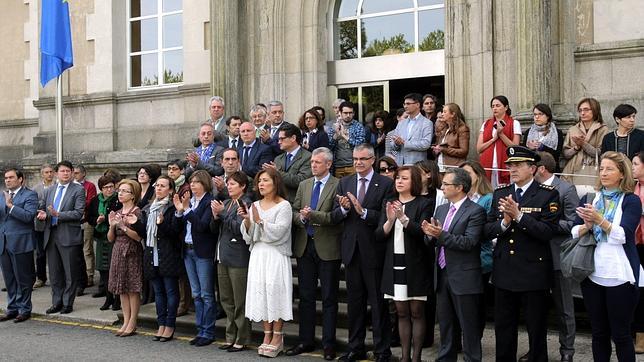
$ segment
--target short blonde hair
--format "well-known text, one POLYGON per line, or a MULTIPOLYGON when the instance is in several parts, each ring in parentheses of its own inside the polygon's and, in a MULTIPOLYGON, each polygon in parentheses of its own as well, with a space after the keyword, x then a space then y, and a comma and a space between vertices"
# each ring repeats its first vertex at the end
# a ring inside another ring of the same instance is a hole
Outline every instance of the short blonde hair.
MULTIPOLYGON (((608 151, 601 155, 600 164, 602 160, 606 159, 610 160, 614 162, 621 173, 623 177, 619 185, 619 190, 626 193, 630 193, 634 192, 635 186, 635 181, 633 177, 631 161, 623 154, 618 152, 608 151)), ((595 186, 596 190, 600 190, 602 186, 600 178, 598 176, 597 181, 595 186)))
POLYGON ((131 190, 132 190, 134 199, 133 200, 134 204, 136 205, 140 202, 141 196, 141 187, 140 185, 137 181, 129 179, 124 179, 117 183, 117 192, 121 185, 126 185, 130 186, 131 190))

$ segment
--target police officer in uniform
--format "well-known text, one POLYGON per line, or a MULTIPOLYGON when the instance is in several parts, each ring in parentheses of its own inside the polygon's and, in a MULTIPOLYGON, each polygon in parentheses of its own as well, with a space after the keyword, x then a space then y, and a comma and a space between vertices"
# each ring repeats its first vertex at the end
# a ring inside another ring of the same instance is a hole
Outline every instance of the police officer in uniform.
POLYGON ((485 228, 486 239, 498 239, 493 254, 493 271, 492 278, 495 289, 495 316, 496 360, 516 362, 517 358, 517 344, 519 312, 523 307, 529 339, 530 361, 547 361, 546 324, 548 297, 551 279, 552 267, 550 240, 556 233, 560 216, 559 196, 554 187, 540 184, 533 179, 537 168, 536 163, 541 159, 534 151, 521 146, 507 147, 507 158, 506 162, 512 184, 501 186, 494 191, 492 206, 485 228))

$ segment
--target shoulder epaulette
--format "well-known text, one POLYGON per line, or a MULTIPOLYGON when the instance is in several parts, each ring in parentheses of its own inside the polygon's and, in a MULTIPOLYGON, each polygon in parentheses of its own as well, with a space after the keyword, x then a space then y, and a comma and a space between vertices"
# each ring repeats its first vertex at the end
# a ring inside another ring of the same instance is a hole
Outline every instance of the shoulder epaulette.
POLYGON ((497 187, 495 190, 495 191, 498 190, 505 188, 513 184, 502 184, 498 186, 497 187))
POLYGON ((552 185, 547 185, 539 183, 538 186, 545 189, 549 190, 553 190, 556 188, 552 185))

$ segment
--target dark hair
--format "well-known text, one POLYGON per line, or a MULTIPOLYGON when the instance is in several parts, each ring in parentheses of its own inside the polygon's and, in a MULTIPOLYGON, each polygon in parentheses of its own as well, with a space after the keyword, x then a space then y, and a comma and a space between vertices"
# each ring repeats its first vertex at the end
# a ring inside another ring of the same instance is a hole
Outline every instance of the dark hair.
MULTIPOLYGON (((644 150, 641 150, 633 156, 633 160, 636 156, 637 157, 640 159, 640 162, 644 162, 644 150)), ((632 162, 632 159, 631 160, 632 162)))
POLYGON ((210 193, 212 190, 212 179, 210 175, 207 171, 203 170, 197 170, 190 176, 189 181, 190 182, 194 180, 202 184, 206 193, 210 193))
POLYGON ((77 164, 74 168, 79 170, 81 173, 86 174, 87 172, 85 167, 81 164, 77 164))
POLYGON ((316 121, 316 127, 319 131, 323 131, 324 129, 324 125, 325 121, 323 117, 313 108, 311 108, 303 113, 300 117, 298 123, 300 129, 305 132, 309 132, 305 122, 305 118, 307 113, 312 115, 315 117, 316 121))
POLYGON ((237 149, 233 148, 225 148, 222 153, 222 157, 223 159, 223 155, 225 152, 229 152, 231 151, 235 152, 237 158, 239 159, 240 155, 239 156, 239 151, 237 149))
POLYGON ((268 168, 258 172, 255 177, 254 182, 254 190, 257 194, 260 199, 264 197, 259 193, 258 187, 260 175, 266 174, 270 177, 273 182, 276 194, 278 196, 286 200, 287 200, 286 192, 284 186, 283 181, 278 171, 272 168, 268 168))
POLYGON ((373 164, 377 167, 375 168, 379 168, 379 166, 380 162, 384 162, 387 163, 388 166, 393 166, 398 167, 397 163, 396 162, 392 157, 388 156, 382 156, 382 157, 378 159, 376 164, 373 164))
POLYGON ((55 168, 54 166, 54 171, 58 173, 59 167, 63 166, 68 168, 73 171, 73 165, 70 161, 64 160, 56 164, 55 168))
POLYGON ((302 139, 302 135, 300 129, 298 128, 293 124, 286 122, 279 130, 279 132, 284 132, 284 136, 288 138, 291 137, 295 136, 296 138, 296 143, 301 144, 302 139))
POLYGON ((4 174, 5 174, 12 171, 15 172, 17 178, 19 179, 23 179, 24 182, 24 173, 16 167, 9 167, 4 170, 4 174))
POLYGON ((502 95, 498 95, 494 97, 493 97, 490 102, 490 107, 492 106, 492 102, 495 100, 498 100, 501 104, 508 108, 506 110, 506 115, 511 115, 511 110, 509 106, 509 102, 508 98, 502 95))
POLYGON ((435 103, 437 107, 438 105, 438 98, 435 96, 431 94, 425 94, 422 99, 423 104, 428 98, 431 98, 435 103))
POLYGON ((243 122, 243 119, 241 117, 234 115, 226 119, 226 126, 230 126, 232 120, 239 120, 243 122))
POLYGON ((603 118, 601 112, 601 107, 599 102, 594 98, 587 97, 580 100, 577 105, 577 109, 579 109, 582 103, 588 103, 592 111, 593 115, 593 121, 597 121, 599 123, 603 124, 603 118))
POLYGON ((453 179, 454 184, 458 186, 462 186, 464 194, 468 194, 471 189, 472 181, 471 177, 468 172, 461 168, 449 168, 445 171, 445 175, 450 174, 454 174, 454 181, 453 179))
POLYGON ((162 179, 169 181, 170 195, 174 195, 173 194, 175 190, 175 184, 174 180, 170 177, 166 175, 162 175, 157 178, 157 182, 162 179))
POLYGON ((231 174, 227 177, 226 183, 231 180, 233 180, 239 184, 241 186, 244 193, 247 191, 248 185, 248 177, 244 172, 240 171, 236 171, 231 174))
POLYGON ((372 133, 378 133, 378 129, 376 127, 376 121, 379 117, 383 122, 383 133, 388 133, 392 128, 392 122, 390 116, 388 112, 384 110, 378 110, 380 111, 376 111, 373 115, 373 121, 371 125, 370 124, 370 129, 372 133))
POLYGON ((536 109, 543 113, 548 119, 548 123, 552 122, 553 119, 552 112, 551 108, 546 104, 542 103, 538 103, 540 104, 536 104, 533 108, 533 112, 535 108, 536 109))
POLYGON ((176 166, 181 170, 183 170, 185 167, 185 161, 183 160, 175 159, 170 161, 169 161, 166 166, 167 167, 172 166, 176 166))
POLYGON ((424 160, 422 161, 417 161, 414 166, 418 167, 426 173, 429 173, 431 176, 430 182, 428 185, 428 190, 435 189, 439 188, 440 184, 440 176, 439 169, 437 163, 433 160, 424 160))
POLYGON ((540 157, 540 161, 536 163, 536 167, 543 166, 550 173, 554 174, 556 171, 556 163, 554 157, 548 152, 542 151, 538 151, 537 153, 540 157))
POLYGON ((339 107, 340 112, 342 112, 342 109, 346 107, 349 108, 350 108, 354 111, 355 111, 355 107, 352 102, 347 101, 345 101, 341 103, 339 107))
POLYGON ((469 166, 473 170, 477 177, 477 184, 471 186, 476 187, 476 191, 479 195, 483 196, 493 192, 493 188, 490 182, 487 177, 486 173, 482 165, 477 161, 471 161, 467 160, 469 161, 465 161, 459 165, 459 168, 464 168, 464 166, 469 166))
POLYGON ((619 104, 615 109, 613 113, 613 118, 616 119, 620 119, 637 113, 637 112, 636 108, 631 105, 627 104, 619 104))
POLYGON ((406 95, 405 94, 404 99, 411 99, 418 103, 420 104, 418 105, 422 105, 423 99, 421 94, 417 93, 410 93, 406 95))
POLYGON ((402 171, 410 171, 411 175, 411 187, 410 194, 413 196, 417 196, 421 195, 423 190, 422 177, 421 173, 419 168, 411 165, 405 165, 400 167, 395 171, 393 177, 394 181, 402 171))
POLYGON ((113 168, 109 168, 102 174, 105 176, 106 176, 110 177, 115 184, 115 185, 123 179, 123 178, 121 174, 117 169, 113 168))
POLYGON ((110 183, 112 183, 116 185, 116 183, 113 178, 109 176, 104 175, 100 177, 99 178, 97 182, 98 188, 100 191, 106 185, 110 183))
POLYGON ((320 106, 315 106, 310 109, 313 110, 314 110, 319 113, 318 111, 321 111, 322 114, 321 115, 322 119, 325 119, 326 115, 326 112, 324 108, 320 106))
POLYGON ((142 169, 147 173, 150 179, 150 184, 153 184, 160 175, 161 174, 161 170, 159 166, 154 164, 146 164, 148 165, 141 166, 137 171, 137 173, 142 169))
POLYGON ((404 108, 401 108, 397 109, 396 113, 396 117, 398 117, 402 116, 405 112, 404 108))

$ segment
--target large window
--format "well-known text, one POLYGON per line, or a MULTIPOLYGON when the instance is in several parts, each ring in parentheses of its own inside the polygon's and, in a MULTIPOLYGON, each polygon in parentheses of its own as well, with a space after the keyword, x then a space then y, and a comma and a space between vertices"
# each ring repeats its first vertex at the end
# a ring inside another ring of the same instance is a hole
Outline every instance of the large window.
POLYGON ((338 60, 435 50, 444 48, 444 0, 340 0, 334 24, 335 25, 336 45, 334 58, 338 60))
POLYGON ((130 87, 141 87, 158 86, 183 82, 183 43, 182 20, 182 0, 129 0, 128 25, 128 55, 129 79, 128 83, 130 87))

